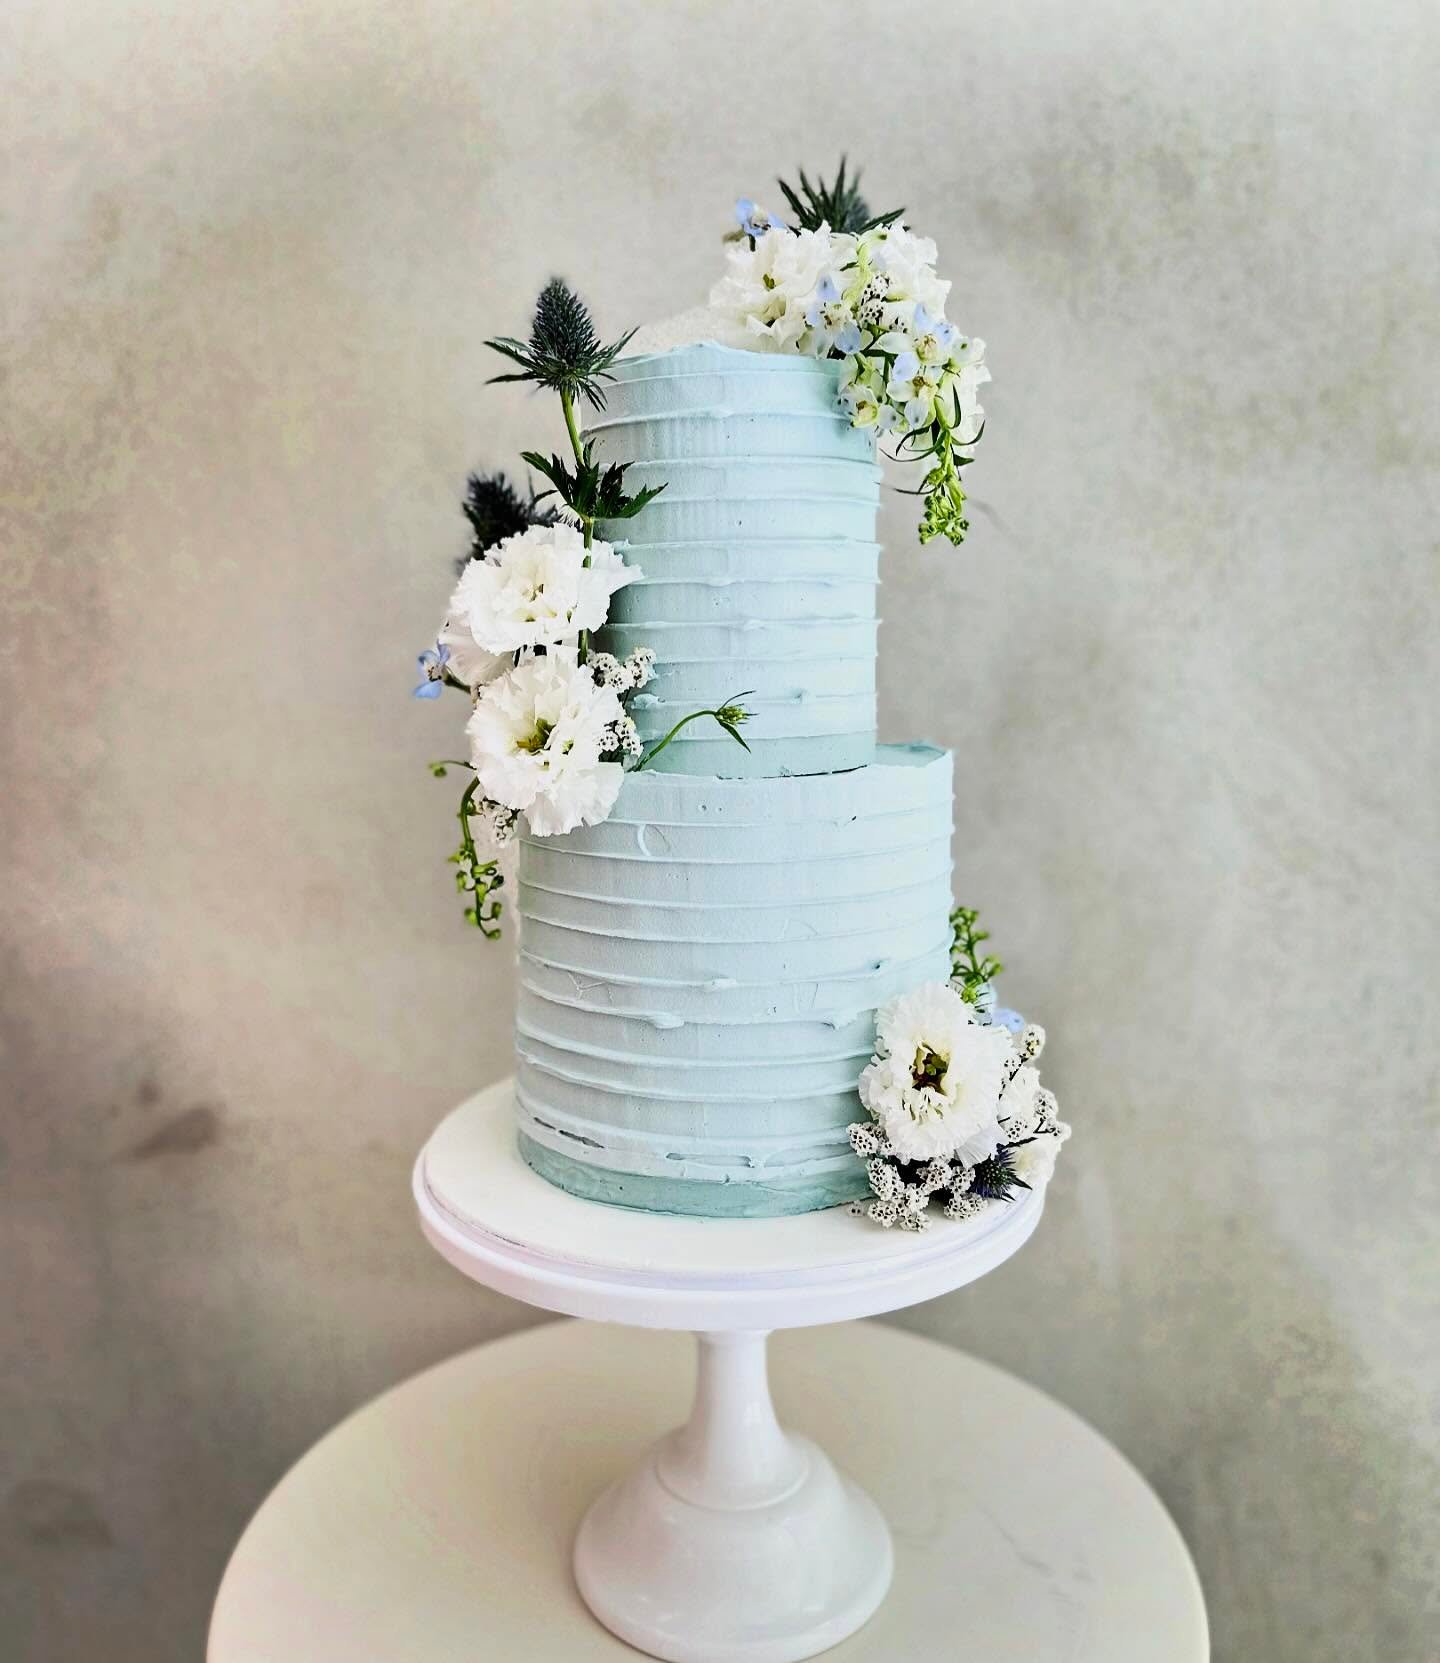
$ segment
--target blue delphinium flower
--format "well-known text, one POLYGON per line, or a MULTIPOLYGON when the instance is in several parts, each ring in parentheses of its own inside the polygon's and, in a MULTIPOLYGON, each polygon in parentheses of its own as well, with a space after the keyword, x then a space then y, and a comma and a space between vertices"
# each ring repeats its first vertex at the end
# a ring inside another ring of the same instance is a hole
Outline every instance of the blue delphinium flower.
POLYGON ((784 223, 748 198, 738 200, 735 207, 736 216, 741 232, 748 237, 758 240, 770 229, 786 230, 784 223))
POLYGON ((864 344, 864 336, 859 324, 852 319, 843 325, 835 338, 834 344, 837 350, 847 356, 858 353, 864 344))
POLYGON ((447 664, 450 657, 450 648, 437 640, 435 647, 418 654, 417 663, 422 676, 421 682, 415 687, 413 697, 431 699, 439 697, 443 690, 447 664))
POLYGON ((859 351, 864 343, 863 333, 844 301, 841 290, 833 275, 826 273, 817 285, 814 298, 806 313, 806 322, 825 351, 836 349, 843 355, 849 356, 859 351))
POLYGON ((948 356, 957 332, 954 325, 942 318, 932 319, 923 304, 916 301, 911 331, 916 353, 922 364, 942 363, 948 356))

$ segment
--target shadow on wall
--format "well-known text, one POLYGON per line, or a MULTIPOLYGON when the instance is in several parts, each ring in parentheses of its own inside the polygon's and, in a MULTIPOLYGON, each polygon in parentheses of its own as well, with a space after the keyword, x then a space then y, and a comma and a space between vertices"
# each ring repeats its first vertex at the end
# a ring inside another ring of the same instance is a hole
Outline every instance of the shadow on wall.
MULTIPOLYGON (((362 1135, 352 1111, 364 1088, 361 1065, 330 1055, 317 1037, 315 1065, 333 1081, 326 1098, 287 1113, 286 1063, 265 1057, 222 1098, 184 1084, 209 1072, 170 1012, 135 1008, 132 985, 54 974, 31 977, 33 995, 52 1017, 44 1028, 10 1002, 0 1017, 0 1046, 16 1084, 0 1134, 0 1262, 15 1266, 0 1383, 0 1655, 38 1659, 89 1656, 181 1663, 198 1656, 221 1571, 250 1512, 304 1449, 373 1392, 462 1346, 541 1318, 451 1275, 424 1245, 407 1204, 413 1132, 402 1115, 386 1144, 362 1135), (107 1057, 80 1039, 97 1032, 117 1036, 107 1057)), ((369 1079, 371 1097, 387 1095, 387 1083, 369 1079)))

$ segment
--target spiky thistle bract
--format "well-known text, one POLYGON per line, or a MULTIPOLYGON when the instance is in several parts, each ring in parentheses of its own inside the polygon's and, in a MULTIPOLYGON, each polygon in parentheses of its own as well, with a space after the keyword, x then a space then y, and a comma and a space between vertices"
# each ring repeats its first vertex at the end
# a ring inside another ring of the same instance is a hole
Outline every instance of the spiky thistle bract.
POLYGON ((893 223, 904 213, 903 207, 878 215, 872 215, 868 202, 860 192, 860 174, 857 170, 847 178, 847 160, 842 156, 834 182, 829 184, 820 174, 813 185, 802 169, 798 170, 799 187, 798 191, 783 179, 777 181, 795 220, 797 229, 815 231, 824 223, 833 231, 855 234, 893 223))
POLYGON ((489 549, 533 526, 550 526, 563 518, 556 505, 543 503, 540 495, 531 490, 523 492, 500 470, 491 473, 473 473, 468 478, 462 510, 471 528, 471 546, 457 564, 461 571, 470 560, 482 557, 489 549))
POLYGON ((1002 1147, 987 1159, 980 1162, 973 1168, 971 1185, 966 1193, 975 1199, 1009 1201, 1018 1190, 1029 1190, 1031 1186, 1014 1171, 1013 1147, 1002 1147))
POLYGON ((528 343, 509 337, 492 338, 486 344, 521 367, 490 378, 494 382, 531 381, 570 397, 582 394, 594 409, 604 408, 605 398, 600 382, 609 378, 610 369, 633 335, 633 330, 611 344, 602 343, 587 307, 562 278, 554 277, 543 287, 535 308, 528 343))

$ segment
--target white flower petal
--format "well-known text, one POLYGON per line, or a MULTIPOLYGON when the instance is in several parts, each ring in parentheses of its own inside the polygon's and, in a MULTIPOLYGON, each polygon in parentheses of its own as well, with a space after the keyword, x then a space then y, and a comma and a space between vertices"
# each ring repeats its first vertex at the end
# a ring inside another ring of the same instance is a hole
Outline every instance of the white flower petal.
POLYGON ((439 643, 449 649, 449 659, 446 666, 456 678, 472 689, 480 688, 500 674, 511 662, 509 655, 489 653, 477 644, 469 628, 452 615, 447 617, 437 637, 439 643))
POLYGON ((587 551, 581 533, 570 525, 534 526, 502 542, 465 568, 450 602, 450 625, 467 633, 476 648, 500 657, 577 637, 581 631, 595 631, 605 623, 612 593, 640 576, 610 545, 599 541, 587 551))
POLYGON ((997 1114, 1006 1066, 1016 1053, 1007 1031, 977 1023, 972 1009, 949 984, 932 982, 891 1000, 877 1013, 876 1058, 860 1077, 860 1095, 867 1108, 880 1120, 897 1156, 908 1161, 958 1155, 970 1164, 993 1153, 1003 1138, 997 1114))
POLYGON ((471 742, 471 760, 485 795, 513 809, 525 811, 536 835, 554 835, 607 817, 621 782, 620 765, 601 761, 607 737, 624 719, 624 710, 613 688, 597 686, 588 666, 576 666, 573 654, 560 653, 526 660, 485 687, 465 729, 471 742))

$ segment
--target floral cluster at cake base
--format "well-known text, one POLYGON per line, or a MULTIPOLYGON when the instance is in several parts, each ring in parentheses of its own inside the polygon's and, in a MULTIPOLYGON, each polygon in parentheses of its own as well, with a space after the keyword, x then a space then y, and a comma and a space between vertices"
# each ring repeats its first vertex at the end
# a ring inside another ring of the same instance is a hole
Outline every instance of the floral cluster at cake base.
POLYGON ((882 1227, 922 1230, 929 1226, 932 1200, 950 1220, 973 1217, 989 1204, 1010 1201, 1021 1190, 1042 1189, 1071 1130, 1060 1120, 1055 1096, 1042 1085, 1036 1064, 1046 1040, 1043 1029, 995 1006, 992 984, 1000 963, 978 951, 987 934, 977 929, 975 911, 958 907, 953 914, 952 980, 921 985, 890 1000, 877 1012, 875 1053, 859 1079, 859 1097, 871 1118, 848 1127, 852 1149, 864 1161, 873 1198, 855 1209, 882 1227))

